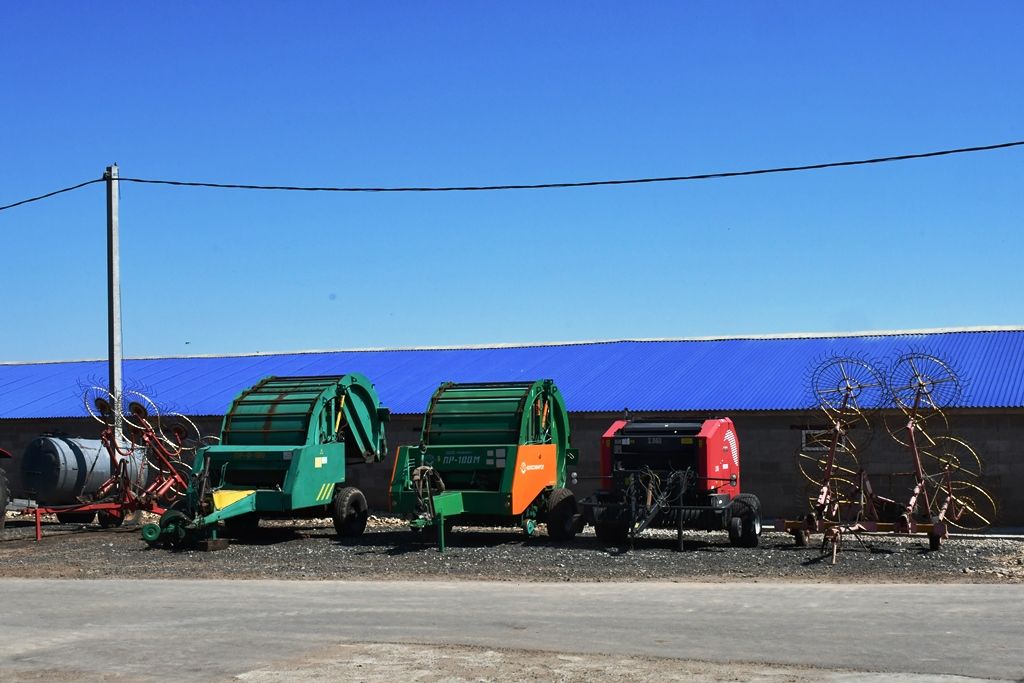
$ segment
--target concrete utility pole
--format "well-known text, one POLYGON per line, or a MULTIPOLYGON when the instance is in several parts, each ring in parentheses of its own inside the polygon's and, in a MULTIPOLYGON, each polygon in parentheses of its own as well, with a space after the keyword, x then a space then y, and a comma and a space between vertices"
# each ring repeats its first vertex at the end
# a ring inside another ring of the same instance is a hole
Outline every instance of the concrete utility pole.
POLYGON ((107 206, 107 264, 108 286, 108 350, 109 380, 108 389, 113 398, 114 437, 116 443, 120 443, 122 432, 122 350, 119 263, 119 194, 118 167, 116 163, 105 170, 107 206))

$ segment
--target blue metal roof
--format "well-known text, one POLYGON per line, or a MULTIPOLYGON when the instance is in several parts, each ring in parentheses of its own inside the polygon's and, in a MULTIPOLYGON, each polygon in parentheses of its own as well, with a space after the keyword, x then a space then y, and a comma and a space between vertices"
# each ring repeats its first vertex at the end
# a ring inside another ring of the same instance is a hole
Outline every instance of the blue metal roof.
MULTIPOLYGON (((363 373, 375 383, 383 403, 397 413, 421 413, 440 381, 495 381, 554 378, 572 412, 646 411, 800 410, 813 404, 807 379, 814 366, 832 355, 852 355, 884 364, 909 351, 929 353, 949 361, 966 383, 958 407, 1024 407, 1024 330, 967 331, 877 334, 855 336, 648 341, 619 341, 516 347, 313 352, 247 356, 138 359, 124 361, 125 386, 150 396, 163 409, 194 415, 222 415, 236 394, 265 376, 363 373)), ((81 400, 84 387, 106 384, 106 366, 104 360, 0 365, 0 418, 48 418, 86 415, 81 400)))

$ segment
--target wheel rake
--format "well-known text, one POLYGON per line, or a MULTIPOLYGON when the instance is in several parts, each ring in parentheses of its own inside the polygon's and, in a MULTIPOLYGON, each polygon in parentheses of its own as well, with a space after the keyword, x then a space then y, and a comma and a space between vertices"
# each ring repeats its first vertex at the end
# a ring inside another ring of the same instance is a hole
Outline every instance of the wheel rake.
POLYGON ((99 524, 105 528, 121 526, 128 518, 140 519, 142 512, 161 514, 183 495, 188 485, 189 460, 197 448, 209 441, 190 419, 180 413, 170 413, 163 417, 155 403, 141 392, 125 391, 121 397, 128 408, 121 417, 121 432, 118 436, 114 397, 102 387, 91 387, 83 393, 83 403, 88 414, 102 426, 100 440, 110 462, 110 476, 93 492, 71 505, 38 505, 23 509, 22 514, 35 516, 36 540, 42 539, 41 516, 49 514, 96 514, 99 524))
POLYGON ((991 526, 996 516, 996 503, 980 482, 983 471, 981 459, 968 443, 949 434, 949 422, 944 410, 960 399, 963 385, 948 363, 932 355, 914 352, 899 357, 886 376, 865 360, 841 356, 826 360, 812 372, 811 387, 819 408, 832 426, 813 435, 797 455, 797 467, 808 483, 808 513, 800 520, 778 520, 776 528, 791 532, 797 546, 806 545, 810 534, 822 533, 821 552, 831 551, 833 564, 845 537, 852 535, 863 545, 862 533, 927 534, 931 550, 938 550, 951 529, 974 532, 991 526), (896 416, 883 419, 887 433, 907 454, 911 470, 889 474, 892 492, 885 496, 876 489, 860 457, 870 439, 873 415, 885 406, 897 408, 896 416))
POLYGON ((912 466, 910 494, 896 523, 897 532, 912 533, 922 528, 928 533, 931 548, 937 550, 951 527, 962 530, 977 531, 991 526, 996 517, 996 504, 990 494, 979 484, 983 471, 982 462, 972 447, 962 440, 948 434, 948 423, 943 410, 954 404, 962 395, 962 382, 948 363, 934 356, 918 352, 902 355, 894 364, 889 376, 890 391, 894 402, 906 419, 901 431, 897 431, 893 438, 905 448, 912 466))

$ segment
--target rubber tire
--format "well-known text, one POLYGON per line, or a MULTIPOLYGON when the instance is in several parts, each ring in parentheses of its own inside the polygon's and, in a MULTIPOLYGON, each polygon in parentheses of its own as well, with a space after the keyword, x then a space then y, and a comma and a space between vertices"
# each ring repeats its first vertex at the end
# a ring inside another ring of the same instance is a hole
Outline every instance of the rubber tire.
POLYGON ((254 513, 248 513, 223 520, 224 526, 224 536, 238 540, 249 540, 259 535, 259 525, 260 519, 258 515, 254 513))
POLYGON ((149 547, 153 548, 158 547, 161 543, 162 530, 160 528, 158 523, 147 523, 141 527, 141 535, 144 542, 146 542, 149 547))
POLYGON ((335 528, 338 536, 344 538, 357 537, 364 532, 368 518, 368 506, 362 492, 354 487, 344 487, 336 490, 332 502, 332 515, 335 528))
POLYGON ((6 515, 6 511, 9 500, 9 489, 6 471, 2 468, 0 468, 0 532, 5 528, 6 515))
POLYGON ((121 527, 120 526, 124 523, 125 519, 123 514, 115 514, 106 510, 102 510, 97 513, 98 524, 104 529, 121 527))
POLYGON ((549 538, 559 541, 568 541, 573 539, 576 533, 576 525, 572 522, 577 512, 577 506, 575 496, 572 491, 566 488, 552 490, 548 498, 548 506, 546 516, 547 531, 549 538))
POLYGON ((740 547, 742 540, 742 532, 743 528, 742 523, 742 519, 738 515, 730 517, 728 524, 728 533, 730 544, 735 547, 740 547))
MULTIPOLYGON (((178 523, 182 520, 187 520, 187 516, 183 511, 172 506, 161 515, 159 522, 159 526, 162 532, 171 522, 178 523)), ((168 548, 177 549, 184 547, 186 540, 183 534, 182 537, 164 538, 164 543, 168 548)))
POLYGON ((594 524, 596 537, 601 541, 608 544, 621 545, 627 541, 628 537, 628 525, 620 522, 599 522, 594 524))
POLYGON ((929 536, 929 551, 939 551, 941 547, 941 543, 942 539, 940 536, 929 536))
POLYGON ((56 514, 57 520, 62 524, 92 524, 96 517, 96 512, 92 511, 88 512, 64 512, 56 514))
POLYGON ((748 545, 745 547, 757 547, 762 530, 761 506, 759 498, 753 494, 741 494, 736 497, 742 499, 747 502, 754 514, 744 520, 745 523, 744 532, 748 545))
POLYGON ((807 531, 803 529, 797 529, 792 532, 794 539, 794 545, 797 547, 807 547, 808 536, 807 531))
POLYGON ((758 546, 762 526, 761 521, 759 498, 752 494, 739 494, 730 505, 731 517, 729 527, 730 544, 739 547, 753 548, 758 546), (735 520, 738 519, 740 523, 738 529, 735 520))

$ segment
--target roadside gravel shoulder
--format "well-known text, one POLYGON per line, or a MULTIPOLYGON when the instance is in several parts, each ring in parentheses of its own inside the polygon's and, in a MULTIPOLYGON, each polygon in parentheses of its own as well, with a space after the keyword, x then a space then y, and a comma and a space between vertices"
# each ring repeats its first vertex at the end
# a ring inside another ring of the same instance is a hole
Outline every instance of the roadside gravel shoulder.
POLYGON ((653 533, 638 540, 632 549, 599 543, 590 529, 568 544, 551 541, 542 532, 529 539, 519 530, 456 527, 445 554, 415 537, 399 519, 373 518, 362 538, 342 542, 334 534, 330 520, 264 521, 257 541, 232 543, 226 550, 208 553, 195 550, 173 551, 147 548, 135 527, 104 531, 96 526, 44 524, 44 540, 35 543, 33 523, 24 517, 9 519, 7 529, 0 533, 0 576, 42 578, 209 578, 318 580, 323 579, 467 579, 509 581, 688 581, 925 582, 1024 583, 1024 542, 1006 539, 949 539, 938 552, 929 552, 927 538, 875 537, 848 541, 834 566, 815 544, 796 549, 789 535, 765 531, 758 549, 732 548, 724 533, 688 533, 684 552, 674 551, 674 533, 653 533))

